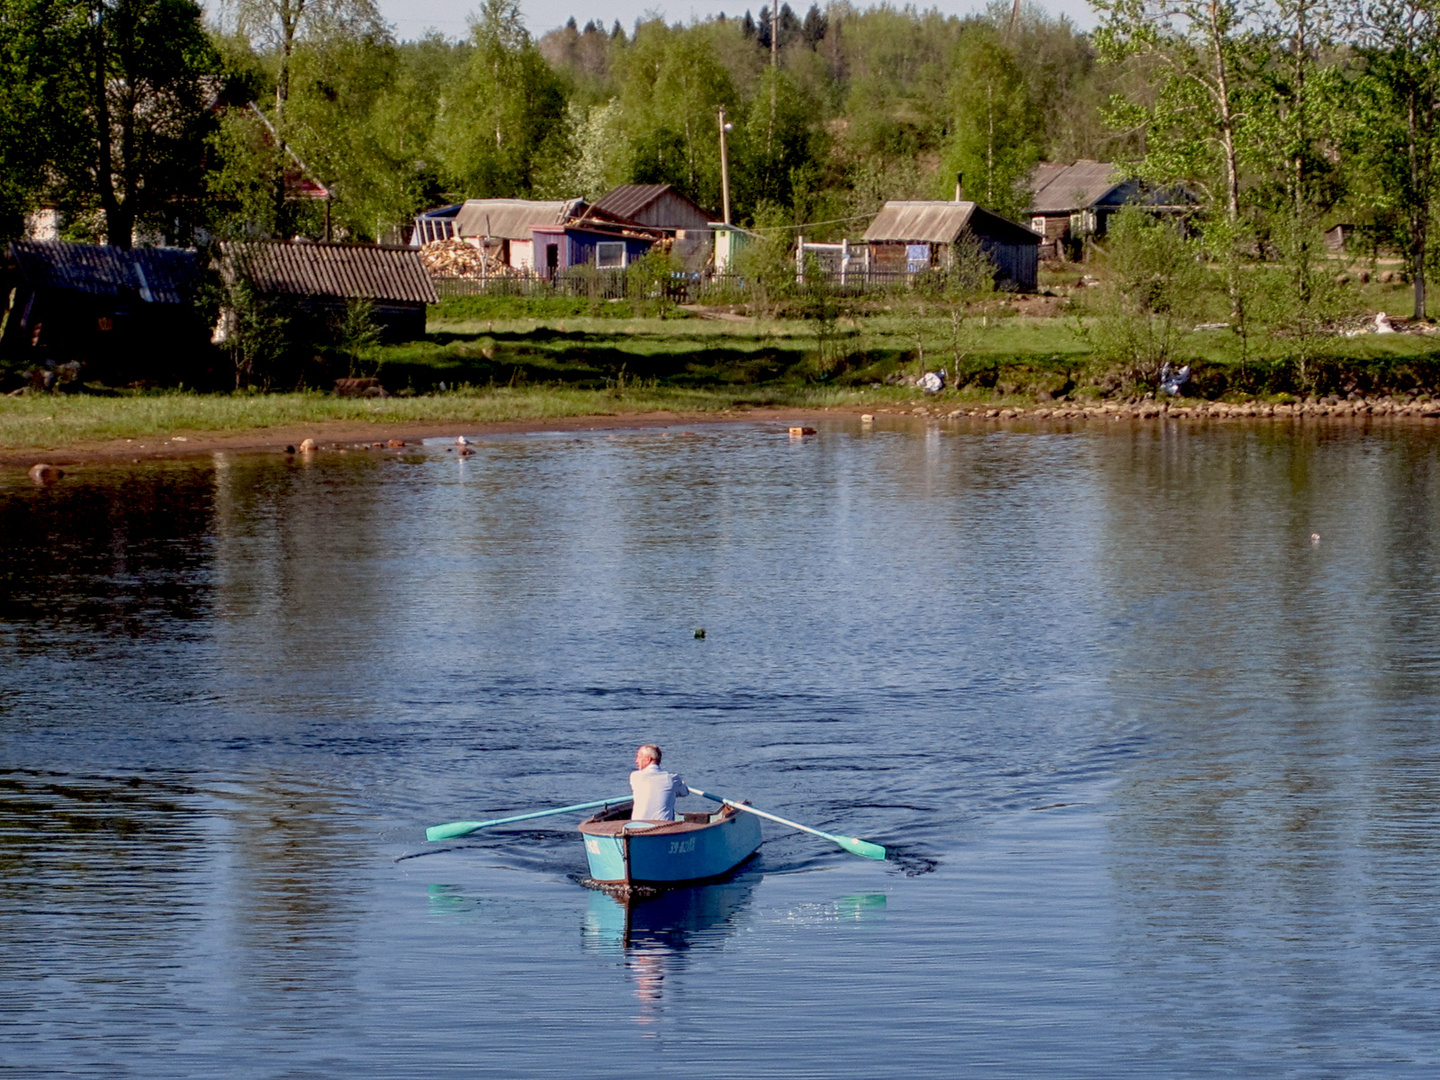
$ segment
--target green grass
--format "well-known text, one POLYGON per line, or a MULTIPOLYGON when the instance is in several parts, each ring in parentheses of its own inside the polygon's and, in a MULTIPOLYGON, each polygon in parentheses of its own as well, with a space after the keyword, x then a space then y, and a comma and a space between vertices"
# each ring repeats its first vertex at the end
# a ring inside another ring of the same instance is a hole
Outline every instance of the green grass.
POLYGON ((636 316, 634 304, 627 299, 611 300, 577 297, 515 297, 487 296, 448 297, 430 309, 430 320, 440 322, 527 319, 559 319, 584 316, 609 319, 630 319, 636 316))
POLYGON ((378 432, 397 425, 428 423, 476 423, 670 411, 703 413, 769 405, 810 408, 860 403, 860 395, 831 388, 797 386, 789 389, 745 388, 733 391, 660 387, 630 387, 602 391, 546 387, 474 389, 432 395, 371 400, 338 398, 320 393, 233 394, 153 393, 101 397, 82 393, 0 398, 0 447, 12 450, 54 450, 117 439, 149 440, 204 433, 254 432, 331 421, 373 425, 378 432))
MULTIPOLYGON (((621 318, 580 313, 541 317, 482 317, 457 303, 434 310, 425 340, 369 350, 358 373, 375 372, 393 396, 382 399, 339 398, 324 392, 208 394, 159 391, 113 391, 0 398, 0 448, 42 450, 117 439, 148 440, 189 433, 258 431, 330 421, 391 426, 418 423, 473 423, 660 411, 710 412, 764 405, 795 407, 879 407, 917 400, 916 389, 895 379, 941 365, 960 373, 960 385, 946 390, 938 403, 1023 403, 1040 399, 1128 396, 1144 391, 1129 372, 1096 361, 1075 317, 1030 318, 994 307, 983 319, 972 316, 957 336, 949 319, 894 303, 824 323, 813 320, 736 320, 621 318)), ((1222 330, 1192 335, 1186 356, 1196 369, 1194 387, 1208 398, 1349 392, 1440 395, 1440 338, 1409 335, 1335 337, 1308 365, 1309 384, 1302 387, 1283 343, 1241 363, 1236 336, 1222 330)), ((1366 300, 1393 299, 1405 289, 1387 286, 1366 300)))

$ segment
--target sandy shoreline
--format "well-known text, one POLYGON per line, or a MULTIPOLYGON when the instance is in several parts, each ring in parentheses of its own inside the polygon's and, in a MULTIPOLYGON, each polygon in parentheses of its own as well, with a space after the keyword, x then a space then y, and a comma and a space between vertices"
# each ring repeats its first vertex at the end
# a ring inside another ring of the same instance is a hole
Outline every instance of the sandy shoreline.
POLYGON ((286 453, 309 438, 321 449, 368 447, 396 440, 410 444, 429 438, 555 432, 630 429, 741 422, 806 421, 829 415, 858 415, 862 409, 794 409, 764 407, 711 412, 653 412, 530 419, 481 423, 466 421, 384 424, 326 421, 236 432, 177 431, 168 438, 122 439, 80 443, 60 449, 0 449, 0 468, 27 470, 40 463, 67 469, 95 465, 204 456, 219 452, 242 454, 286 453))
POLYGON ((1305 401, 1285 404, 1229 403, 1185 400, 1015 406, 957 405, 936 400, 878 406, 844 406, 821 409, 759 407, 710 412, 654 412, 543 418, 482 423, 466 421, 384 424, 326 421, 236 432, 179 431, 167 438, 123 439, 81 443, 59 449, 0 449, 0 469, 26 470, 40 463, 64 469, 162 459, 184 459, 217 453, 256 454, 293 452, 306 438, 313 439, 320 450, 367 448, 396 441, 411 444, 432 438, 554 432, 611 430, 743 422, 809 422, 827 417, 872 415, 880 417, 997 422, 1017 420, 1063 421, 1182 420, 1261 420, 1379 419, 1433 422, 1440 419, 1440 402, 1380 398, 1340 401, 1305 401))

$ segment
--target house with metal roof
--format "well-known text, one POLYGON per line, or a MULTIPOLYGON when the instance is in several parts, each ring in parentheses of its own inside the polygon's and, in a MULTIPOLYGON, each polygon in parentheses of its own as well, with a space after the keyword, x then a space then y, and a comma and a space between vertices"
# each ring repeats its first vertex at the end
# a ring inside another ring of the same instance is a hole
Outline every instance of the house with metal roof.
POLYGON ((0 306, 10 298, 0 343, 0 354, 39 366, 78 362, 83 365, 83 378, 107 382, 194 380, 196 359, 207 347, 208 327, 199 310, 204 272, 194 251, 168 248, 121 249, 116 247, 51 240, 12 241, 0 266, 0 306))
POLYGON ((594 203, 594 208, 597 212, 650 227, 672 232, 679 230, 708 230, 713 215, 708 214, 690 199, 669 184, 625 184, 613 189, 594 203))
POLYGON ((245 241, 222 243, 219 267, 223 280, 231 287, 243 281, 260 296, 279 301, 307 322, 323 337, 344 315, 351 301, 369 301, 372 315, 385 341, 409 340, 425 335, 426 305, 439 302, 434 286, 417 248, 376 245, 272 241, 245 241))
POLYGON ((659 232, 581 218, 558 225, 537 225, 532 228, 532 245, 538 264, 537 273, 547 278, 553 278, 570 270, 586 266, 601 270, 622 270, 647 253, 660 237, 659 232))
MULTIPOLYGON (((537 270, 537 257, 532 232, 534 228, 563 226, 573 221, 584 220, 597 225, 623 226, 633 224, 629 219, 589 204, 584 199, 565 200, 475 199, 425 212, 415 218, 413 243, 417 246, 441 240, 462 239, 478 246, 498 265, 524 271, 537 270)), ((543 256, 539 261, 539 268, 544 270, 543 256)))
POLYGON ((868 266, 871 273, 912 274, 951 266, 956 243, 969 234, 996 265, 997 285, 1025 292, 1036 290, 1040 236, 1030 229, 983 208, 970 201, 888 201, 863 235, 868 247, 868 266))
POLYGON ((694 270, 709 264, 714 241, 712 221, 714 217, 670 184, 626 184, 614 188, 593 204, 592 212, 662 231, 672 239, 671 250, 680 261, 694 270))
POLYGON ((1059 254, 1067 244, 1072 246, 1087 237, 1105 235, 1109 218, 1127 205, 1139 205, 1154 213, 1173 217, 1191 212, 1199 200, 1183 185, 1159 190, 1135 178, 1126 178, 1115 164, 1082 159, 1070 164, 1046 162, 1038 164, 1029 179, 1032 193, 1030 227, 1045 238, 1045 257, 1059 254))
POLYGON ((438 240, 463 239, 477 244, 501 265, 530 271, 535 265, 531 229, 534 225, 559 225, 583 212, 589 204, 579 198, 567 200, 475 199, 425 212, 416 216, 413 243, 417 246, 438 240))

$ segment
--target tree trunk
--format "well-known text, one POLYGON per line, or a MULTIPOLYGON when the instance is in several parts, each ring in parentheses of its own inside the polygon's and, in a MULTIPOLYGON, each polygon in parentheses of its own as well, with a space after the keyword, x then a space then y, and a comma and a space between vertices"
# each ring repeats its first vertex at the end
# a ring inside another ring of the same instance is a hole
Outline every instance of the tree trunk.
POLYGON ((114 158, 109 100, 107 92, 109 59, 106 39, 105 8, 102 2, 94 6, 94 18, 91 30, 90 61, 91 92, 94 106, 94 161, 96 188, 106 223, 106 239, 110 245, 128 250, 131 246, 133 226, 128 209, 117 197, 114 186, 114 158))
POLYGON ((1411 268, 1414 291, 1413 319, 1420 320, 1426 319, 1426 290, 1425 267, 1429 202, 1429 182, 1428 155, 1421 141, 1428 137, 1428 130, 1422 124, 1416 90, 1412 90, 1408 97, 1407 108, 1408 145, 1407 149, 1411 192, 1411 268))
POLYGON ((1243 333, 1244 307, 1240 287, 1236 245, 1239 239, 1240 206, 1239 197, 1240 175, 1235 137, 1235 117, 1231 106, 1230 75, 1224 49, 1227 28, 1221 22, 1219 0, 1209 0, 1210 41, 1215 73, 1215 92, 1219 115, 1226 174, 1226 214, 1230 235, 1229 241, 1231 250, 1228 255, 1227 288, 1230 297, 1232 319, 1237 329, 1243 333))

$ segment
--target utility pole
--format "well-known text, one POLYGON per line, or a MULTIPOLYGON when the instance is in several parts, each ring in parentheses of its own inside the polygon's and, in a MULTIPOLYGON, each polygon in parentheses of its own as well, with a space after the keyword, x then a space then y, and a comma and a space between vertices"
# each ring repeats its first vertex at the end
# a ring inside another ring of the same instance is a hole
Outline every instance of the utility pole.
POLYGON ((727 133, 734 128, 726 119, 725 107, 721 106, 718 111, 720 151, 722 178, 723 222, 728 227, 731 223, 731 213, 728 177, 728 162, 727 133))

